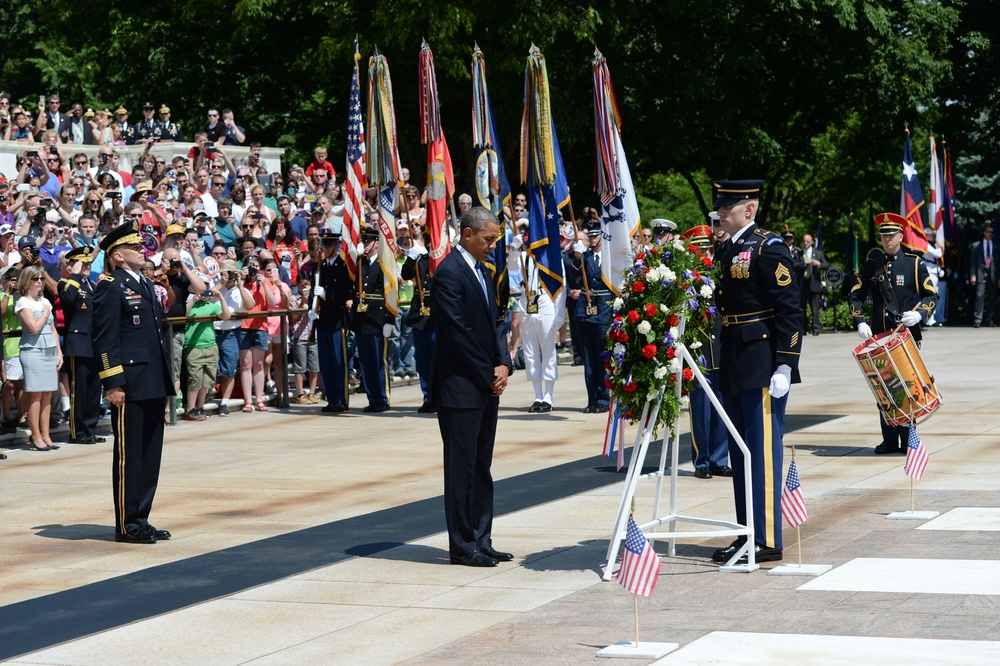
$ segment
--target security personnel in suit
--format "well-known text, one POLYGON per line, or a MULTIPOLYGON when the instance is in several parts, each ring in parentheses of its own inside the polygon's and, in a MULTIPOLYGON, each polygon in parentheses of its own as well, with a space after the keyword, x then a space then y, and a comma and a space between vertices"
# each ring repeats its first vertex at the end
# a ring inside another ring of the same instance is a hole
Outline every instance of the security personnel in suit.
POLYGON ((341 237, 330 229, 320 228, 320 238, 321 256, 317 271, 318 284, 314 291, 317 301, 314 328, 316 332, 319 364, 327 404, 320 410, 329 414, 349 411, 349 392, 348 388, 349 370, 347 363, 347 342, 350 317, 350 304, 355 295, 355 291, 346 262, 340 254, 341 237))
MULTIPOLYGON (((902 231, 907 222, 902 216, 892 213, 882 213, 876 216, 882 248, 872 250, 855 281, 849 296, 851 314, 859 335, 864 340, 902 325, 906 326, 918 347, 921 339, 920 323, 926 320, 936 307, 938 296, 921 255, 902 250, 902 231), (865 321, 862 305, 870 295, 872 302, 872 326, 865 321)), ((907 450, 909 428, 905 426, 889 426, 880 413, 882 441, 875 449, 876 454, 903 453, 907 450)))
POLYGON ((94 306, 94 286, 89 277, 92 262, 96 256, 96 249, 85 245, 66 253, 67 267, 71 274, 58 283, 59 301, 63 310, 65 331, 63 350, 68 359, 67 367, 70 385, 70 443, 85 444, 104 443, 106 439, 95 434, 100 415, 101 397, 101 383, 92 347, 92 321, 94 306))
POLYGON ((993 226, 988 224, 982 228, 983 238, 972 244, 969 258, 969 284, 975 288, 975 302, 973 314, 973 324, 975 328, 980 327, 985 319, 987 326, 992 327, 996 325, 995 318, 1000 270, 997 266, 995 254, 997 247, 993 226))
POLYGON ((605 382, 605 369, 602 354, 605 348, 606 338, 612 317, 611 306, 613 295, 603 281, 601 265, 602 235, 600 220, 590 220, 585 225, 584 231, 587 236, 589 247, 578 255, 574 255, 573 267, 586 277, 590 292, 590 302, 582 291, 577 296, 575 316, 580 337, 588 405, 583 409, 584 413, 600 413, 609 410, 609 392, 605 382))
POLYGON ((492 546, 493 482, 490 469, 492 460, 500 396, 507 386, 511 363, 492 281, 486 276, 483 264, 496 245, 501 230, 494 215, 484 207, 473 207, 461 216, 459 242, 436 269, 434 280, 434 302, 431 314, 438 339, 432 366, 431 399, 438 409, 437 416, 444 447, 444 497, 451 563, 468 566, 491 567, 514 558, 512 554, 498 551, 492 546))
POLYGON ((93 318, 93 349, 106 397, 112 407, 112 425, 115 443, 113 465, 113 489, 116 519, 115 541, 131 543, 150 543, 170 538, 170 533, 153 527, 148 520, 158 481, 164 426, 163 413, 165 397, 175 395, 161 327, 161 307, 152 284, 139 273, 145 262, 138 220, 114 228, 99 243, 106 256, 106 274, 95 288, 93 318))
POLYGON ((423 396, 423 402, 417 413, 435 413, 436 409, 430 399, 430 386, 429 381, 431 361, 434 353, 436 338, 431 317, 432 305, 432 277, 429 270, 429 257, 426 247, 430 242, 429 234, 424 233, 424 245, 415 244, 407 252, 407 257, 400 270, 400 279, 405 280, 413 280, 415 284, 410 308, 405 321, 411 328, 414 347, 415 363, 423 396))
MULTIPOLYGON (((690 394, 690 406, 689 413, 691 422, 692 456, 696 478, 707 479, 717 476, 732 477, 733 473, 728 464, 728 431, 719 413, 713 406, 705 390, 698 383, 690 394)), ((716 316, 712 340, 702 348, 706 377, 711 384, 718 400, 723 401, 718 387, 721 330, 722 326, 721 317, 716 316)), ((700 225, 685 231, 680 237, 688 247, 693 247, 701 254, 712 255, 711 227, 700 225)))
MULTIPOLYGON (((368 226, 362 230, 360 239, 363 246, 363 256, 358 259, 360 294, 353 304, 351 323, 351 330, 355 333, 363 383, 369 402, 363 411, 367 413, 380 413, 388 410, 390 397, 387 355, 387 337, 391 334, 395 318, 387 309, 385 305, 383 269, 378 258, 379 231, 376 227, 368 226)), ((394 263, 391 269, 397 269, 394 263)))
MULTIPOLYGON (((761 229, 754 223, 763 180, 714 181, 714 198, 722 229, 730 234, 730 239, 720 247, 715 258, 721 272, 714 297, 722 320, 720 373, 720 386, 726 411, 750 451, 752 470, 752 507, 746 507, 744 456, 730 436, 730 459, 734 472, 734 488, 737 522, 746 525, 748 510, 753 514, 756 562, 781 560, 782 544, 780 498, 785 407, 790 383, 799 383, 798 362, 801 348, 802 316, 798 286, 787 246, 779 236, 761 229)), ((745 544, 739 538, 728 547, 714 552, 713 561, 728 563, 745 544)))

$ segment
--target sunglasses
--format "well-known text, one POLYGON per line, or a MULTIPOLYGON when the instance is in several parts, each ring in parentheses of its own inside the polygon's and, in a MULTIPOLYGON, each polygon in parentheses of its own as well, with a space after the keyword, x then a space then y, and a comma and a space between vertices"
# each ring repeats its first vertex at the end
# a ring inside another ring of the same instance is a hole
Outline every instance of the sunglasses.
POLYGON ((223 182, 213 182, 212 185, 214 187, 221 187, 219 188, 225 187, 225 183, 223 182))
POLYGON ((35 277, 31 279, 31 281, 38 282, 44 282, 44 277, 40 276, 39 277, 35 277))
POLYGON ((78 161, 74 163, 74 165, 80 167, 85 167, 89 164, 88 163, 87 161, 78 161))
POLYGON ((142 213, 131 213, 127 215, 128 218, 133 219, 141 219, 142 217, 142 213))
POLYGON ((224 251, 215 251, 211 252, 212 256, 225 256, 227 253, 224 251))

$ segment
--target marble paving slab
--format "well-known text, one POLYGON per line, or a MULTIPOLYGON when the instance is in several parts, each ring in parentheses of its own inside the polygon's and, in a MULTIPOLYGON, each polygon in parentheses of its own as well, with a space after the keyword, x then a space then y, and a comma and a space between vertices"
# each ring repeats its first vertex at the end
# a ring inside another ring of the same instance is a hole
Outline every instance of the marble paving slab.
POLYGON ((983 531, 1000 531, 1000 508, 986 507, 958 507, 916 528, 923 530, 983 531))
POLYGON ((797 588, 799 590, 827 590, 869 592, 986 595, 1000 595, 1000 560, 918 559, 890 558, 856 558, 797 588))

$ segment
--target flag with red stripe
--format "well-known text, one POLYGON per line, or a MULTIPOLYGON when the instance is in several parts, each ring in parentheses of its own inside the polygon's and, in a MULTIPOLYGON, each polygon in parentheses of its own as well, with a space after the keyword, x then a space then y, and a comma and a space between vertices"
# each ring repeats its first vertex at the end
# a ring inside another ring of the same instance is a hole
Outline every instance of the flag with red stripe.
POLYGON ((790 462, 785 484, 782 490, 780 504, 781 511, 786 521, 790 526, 795 527, 806 521, 807 513, 805 502, 801 490, 801 486, 796 463, 794 459, 790 462))
POLYGON ((635 594, 645 596, 651 596, 654 590, 661 567, 661 563, 652 546, 639 529, 630 513, 621 565, 616 580, 626 589, 635 594))
POLYGON ((916 432, 915 426, 910 425, 906 458, 904 469, 905 474, 917 480, 921 479, 928 463, 929 457, 926 449, 923 445, 916 432))
POLYGON ((902 244, 909 249, 919 252, 926 252, 928 244, 924 234, 924 226, 921 209, 926 204, 919 182, 912 155, 910 135, 907 129, 903 161, 900 215, 908 221, 903 230, 902 244))
POLYGON ((356 52, 349 99, 349 107, 346 178, 344 192, 344 207, 342 237, 340 253, 347 265, 352 279, 356 279, 356 265, 359 253, 361 221, 363 217, 363 190, 366 181, 365 170, 365 137, 361 111, 358 62, 360 54, 356 52))

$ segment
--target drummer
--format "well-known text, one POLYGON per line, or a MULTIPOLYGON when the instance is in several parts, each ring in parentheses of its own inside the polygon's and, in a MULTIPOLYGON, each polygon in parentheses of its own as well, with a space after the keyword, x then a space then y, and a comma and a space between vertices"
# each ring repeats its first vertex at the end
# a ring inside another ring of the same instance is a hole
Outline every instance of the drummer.
MULTIPOLYGON (((865 340, 901 325, 906 326, 919 349, 921 337, 920 325, 933 312, 938 300, 938 295, 920 255, 902 246, 903 229, 908 223, 901 215, 890 213, 882 213, 876 216, 882 248, 872 250, 863 266, 849 295, 851 314, 859 336, 865 340), (870 294, 872 301, 872 325, 865 321, 862 305, 870 294)), ((909 426, 889 426, 880 412, 882 442, 874 448, 875 454, 906 453, 909 426)))

